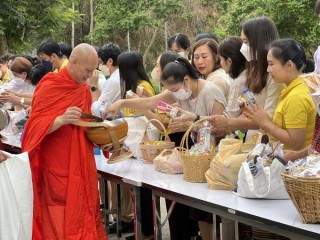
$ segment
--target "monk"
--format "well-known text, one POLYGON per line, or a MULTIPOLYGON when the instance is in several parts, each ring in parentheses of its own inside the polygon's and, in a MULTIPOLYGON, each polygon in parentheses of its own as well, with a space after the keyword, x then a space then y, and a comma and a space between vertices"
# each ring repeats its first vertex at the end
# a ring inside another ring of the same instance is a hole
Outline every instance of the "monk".
POLYGON ((91 102, 91 95, 89 87, 86 82, 93 74, 98 65, 98 58, 95 49, 87 44, 80 44, 72 51, 69 62, 66 67, 57 73, 49 73, 38 84, 34 94, 32 105, 32 112, 25 128, 21 148, 29 153, 30 162, 33 180, 34 192, 33 240, 81 240, 103 240, 107 239, 106 233, 103 227, 99 201, 97 173, 92 144, 87 140, 84 130, 80 127, 72 125, 74 121, 79 119, 81 112, 90 112, 91 102))

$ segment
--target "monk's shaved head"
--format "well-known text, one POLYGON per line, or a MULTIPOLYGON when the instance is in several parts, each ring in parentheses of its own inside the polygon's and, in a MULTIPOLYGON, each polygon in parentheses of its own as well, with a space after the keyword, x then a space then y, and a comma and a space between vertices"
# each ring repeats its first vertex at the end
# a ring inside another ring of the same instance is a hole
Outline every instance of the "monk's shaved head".
POLYGON ((75 81, 79 83, 83 83, 87 81, 87 79, 91 77, 93 73, 93 71, 97 69, 98 65, 98 56, 96 50, 90 45, 85 43, 81 43, 74 48, 69 58, 69 62, 68 63, 67 68, 71 76, 75 81))
POLYGON ((70 58, 76 58, 80 60, 81 61, 88 59, 89 56, 96 56, 97 58, 97 53, 95 49, 90 45, 85 43, 80 43, 82 44, 77 45, 73 50, 70 56, 70 58))

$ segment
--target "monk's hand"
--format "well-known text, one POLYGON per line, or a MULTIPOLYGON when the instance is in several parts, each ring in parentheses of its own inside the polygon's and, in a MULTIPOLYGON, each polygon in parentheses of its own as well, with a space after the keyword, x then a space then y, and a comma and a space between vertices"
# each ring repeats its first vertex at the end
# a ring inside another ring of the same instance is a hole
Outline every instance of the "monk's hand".
POLYGON ((0 151, 0 163, 1 163, 9 158, 9 156, 4 153, 5 152, 0 151))
POLYGON ((111 113, 113 114, 113 119, 115 119, 117 115, 119 115, 122 104, 122 101, 124 100, 118 100, 106 109, 104 111, 102 115, 102 119, 106 119, 106 116, 111 113))
POLYGON ((61 117, 62 126, 63 125, 64 125, 72 123, 80 118, 82 112, 80 108, 73 106, 74 107, 69 107, 61 117))

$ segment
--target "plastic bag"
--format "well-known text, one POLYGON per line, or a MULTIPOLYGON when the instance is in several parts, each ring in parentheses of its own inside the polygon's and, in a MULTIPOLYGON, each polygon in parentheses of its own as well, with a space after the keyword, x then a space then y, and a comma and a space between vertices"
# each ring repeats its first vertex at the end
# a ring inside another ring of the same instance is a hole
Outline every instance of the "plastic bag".
POLYGON ((5 153, 11 157, 0 164, 0 181, 1 185, 0 190, 0 240, 31 240, 32 236, 33 201, 33 193, 31 172, 29 162, 28 154, 24 153, 16 155, 5 153))
POLYGON ((153 162, 155 167, 155 170, 161 172, 169 174, 178 174, 183 173, 183 168, 181 159, 179 151, 175 147, 173 150, 167 149, 163 150, 154 160, 153 162))

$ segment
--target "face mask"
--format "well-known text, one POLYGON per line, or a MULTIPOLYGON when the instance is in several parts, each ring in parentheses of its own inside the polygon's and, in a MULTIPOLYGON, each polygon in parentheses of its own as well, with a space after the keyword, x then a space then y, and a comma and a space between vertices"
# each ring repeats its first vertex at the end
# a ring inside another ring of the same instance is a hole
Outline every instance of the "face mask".
POLYGON ((248 62, 252 61, 253 60, 251 54, 250 46, 246 45, 248 44, 243 43, 240 49, 240 51, 244 57, 245 57, 248 62))
POLYGON ((45 70, 50 71, 52 71, 52 63, 49 61, 44 61, 43 59, 42 64, 44 66, 45 70))
POLYGON ((190 98, 192 94, 192 91, 190 89, 187 91, 186 92, 184 88, 182 88, 177 91, 175 92, 172 92, 173 95, 176 99, 181 100, 186 100, 190 98))
POLYGON ((178 55, 181 57, 184 57, 185 59, 185 52, 183 51, 179 52, 178 51, 178 55))
POLYGON ((151 73, 151 76, 153 80, 159 83, 160 81, 160 74, 157 70, 156 72, 156 68, 154 68, 151 73))
POLYGON ((105 76, 110 76, 109 68, 105 65, 103 64, 99 64, 99 69, 104 75, 105 76))

